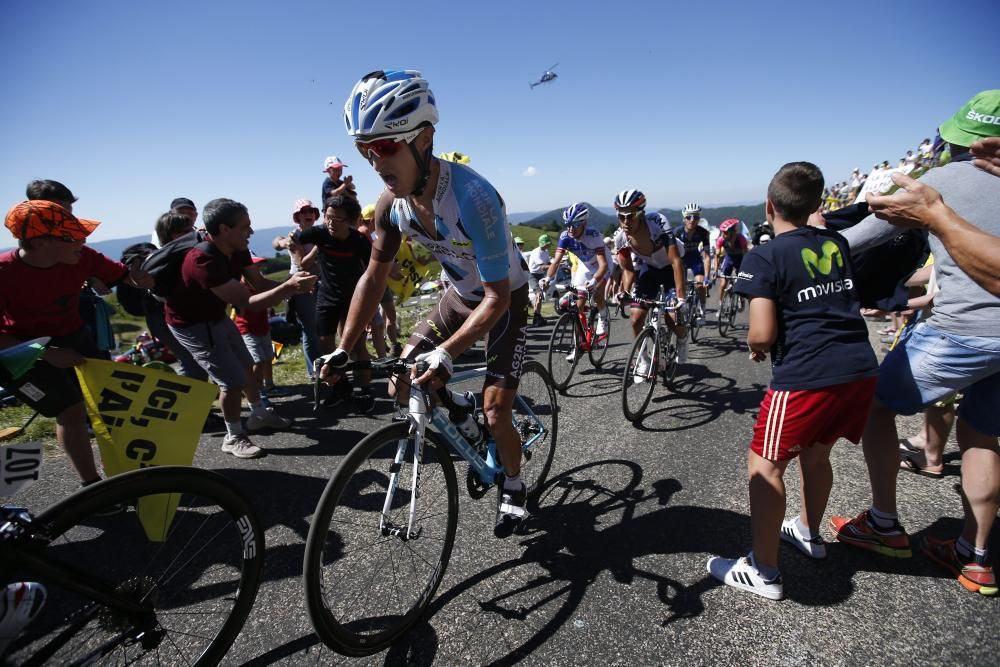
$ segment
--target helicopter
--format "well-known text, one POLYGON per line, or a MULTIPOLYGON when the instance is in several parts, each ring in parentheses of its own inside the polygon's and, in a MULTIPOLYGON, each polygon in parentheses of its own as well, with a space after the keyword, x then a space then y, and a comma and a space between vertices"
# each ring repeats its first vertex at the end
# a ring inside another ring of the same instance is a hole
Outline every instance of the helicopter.
POLYGON ((531 89, 539 85, 550 82, 556 79, 558 75, 553 71, 557 67, 558 63, 556 63, 546 70, 538 81, 529 84, 531 89))

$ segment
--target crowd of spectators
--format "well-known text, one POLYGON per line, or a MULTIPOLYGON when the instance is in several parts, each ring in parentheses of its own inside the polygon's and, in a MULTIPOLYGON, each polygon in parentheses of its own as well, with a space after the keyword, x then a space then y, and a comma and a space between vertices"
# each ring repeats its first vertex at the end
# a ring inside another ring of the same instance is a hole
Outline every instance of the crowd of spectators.
POLYGON ((893 165, 887 160, 874 163, 868 172, 862 172, 860 167, 855 167, 847 179, 829 185, 823 190, 823 212, 833 211, 854 203, 865 190, 866 183, 871 179, 873 183, 878 182, 884 187, 891 187, 891 174, 899 171, 909 174, 917 170, 925 170, 946 162, 948 157, 947 143, 937 134, 934 141, 925 137, 915 149, 909 150, 893 165))

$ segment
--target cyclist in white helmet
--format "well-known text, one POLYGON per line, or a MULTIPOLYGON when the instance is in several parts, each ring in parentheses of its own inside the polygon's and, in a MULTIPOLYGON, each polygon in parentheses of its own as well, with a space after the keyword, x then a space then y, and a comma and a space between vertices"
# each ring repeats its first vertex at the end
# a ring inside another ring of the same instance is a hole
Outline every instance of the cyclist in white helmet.
MULTIPOLYGON (((589 210, 585 204, 577 203, 567 208, 563 213, 564 229, 559 238, 554 257, 546 276, 539 283, 545 290, 555 273, 566 252, 572 253, 578 260, 572 275, 572 286, 577 292, 577 307, 582 311, 586 304, 587 292, 593 293, 598 314, 595 332, 598 337, 607 333, 608 324, 604 316, 605 298, 604 281, 608 274, 609 264, 607 260, 607 253, 601 234, 596 230, 588 227, 589 210)), ((575 348, 569 359, 576 354, 575 348)))
MULTIPOLYGON (((411 70, 385 70, 366 74, 354 87, 345 105, 345 122, 359 152, 371 164, 387 187, 377 202, 373 220, 377 232, 370 263, 355 290, 341 340, 341 348, 324 358, 321 379, 334 382, 348 362, 347 351, 362 337, 382 297, 394 259, 405 235, 419 242, 439 260, 451 284, 431 314, 420 323, 403 350, 403 357, 428 362, 429 370, 413 380, 418 384, 446 382, 452 373, 452 359, 486 337, 487 372, 483 394, 483 408, 502 460, 505 478, 499 484, 495 536, 508 537, 526 516, 526 488, 520 477, 521 441, 512 424, 512 409, 527 345, 528 271, 512 239, 502 198, 487 181, 467 166, 434 158, 432 148, 438 115, 434 97, 421 73, 411 70)), ((406 386, 400 384, 393 391, 405 405, 406 386)))
POLYGON ((681 247, 683 263, 687 269, 691 270, 694 278, 698 303, 698 318, 703 321, 707 294, 706 276, 711 275, 711 243, 709 231, 699 225, 702 209, 698 204, 693 202, 687 204, 683 209, 684 224, 674 229, 674 233, 681 247))
MULTIPOLYGON (((637 300, 654 300, 662 287, 664 295, 676 286, 678 307, 684 303, 684 268, 674 235, 665 220, 658 213, 647 216, 645 212, 646 198, 641 191, 629 189, 619 193, 615 202, 620 227, 614 236, 614 247, 623 271, 622 285, 624 292, 636 298, 631 307, 631 324, 634 338, 638 336, 644 325, 648 308, 637 300)), ((686 327, 675 323, 669 313, 664 312, 665 324, 678 336, 678 354, 680 363, 686 362, 687 346, 686 327)))

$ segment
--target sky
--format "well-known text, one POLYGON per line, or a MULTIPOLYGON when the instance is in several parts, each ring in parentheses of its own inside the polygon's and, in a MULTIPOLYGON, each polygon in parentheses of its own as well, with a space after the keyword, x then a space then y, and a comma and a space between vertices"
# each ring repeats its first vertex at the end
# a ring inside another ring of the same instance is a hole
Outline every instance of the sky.
MULTIPOLYGON (((988 27, 1000 24, 1000 2, 967 0, 959 11, 953 3, 913 1, 852 3, 768 2, 594 2, 583 0, 476 2, 190 1, 155 3, 115 0, 4 0, 0 5, 0 82, 6 101, 0 112, 0 202, 7 208, 23 199, 25 185, 35 177, 61 180, 77 195, 76 214, 103 221, 91 238, 102 240, 147 234, 175 196, 190 197, 201 208, 211 198, 229 197, 247 204, 255 228, 291 224, 291 204, 299 197, 319 199, 324 157, 338 154, 348 165, 363 203, 375 200, 383 186, 344 133, 343 105, 354 83, 368 71, 395 68, 420 69, 431 84, 440 112, 434 152, 461 150, 504 197, 509 212, 544 211, 582 201, 608 207, 622 188, 641 188, 653 207, 678 208, 690 200, 709 205, 762 202, 769 179, 785 161, 808 160, 818 164, 832 183, 884 159, 894 163, 979 91, 1000 87, 1000 52, 988 27), (528 84, 556 62, 557 80, 531 90, 528 84)), ((4 229, 0 245, 14 244, 4 229)))

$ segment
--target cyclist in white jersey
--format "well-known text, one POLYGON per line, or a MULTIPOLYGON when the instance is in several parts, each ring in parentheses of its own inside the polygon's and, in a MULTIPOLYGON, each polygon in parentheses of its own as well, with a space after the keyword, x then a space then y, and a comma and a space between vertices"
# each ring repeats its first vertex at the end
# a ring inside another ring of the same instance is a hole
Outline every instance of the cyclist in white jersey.
POLYGON ((543 290, 547 288, 566 252, 571 252, 578 260, 573 272, 571 282, 573 287, 577 292, 577 306, 581 311, 585 307, 587 292, 593 293, 598 314, 595 330, 596 335, 600 336, 606 333, 608 324, 604 315, 605 299, 604 281, 609 272, 608 252, 598 231, 587 227, 589 209, 581 202, 567 208, 563 214, 565 230, 560 235, 555 254, 546 276, 539 283, 543 290))
MULTIPOLYGON (((662 287, 664 295, 677 286, 677 308, 684 304, 684 266, 675 238, 666 221, 661 219, 661 214, 646 215, 645 210, 646 199, 642 192, 635 190, 624 190, 616 197, 615 204, 620 226, 614 237, 614 247, 623 271, 622 283, 624 292, 629 293, 637 299, 631 306, 631 324, 634 338, 638 336, 644 326, 647 309, 639 300, 654 300, 662 287)), ((664 322, 678 336, 678 354, 680 362, 686 362, 686 327, 675 323, 669 312, 664 312, 664 322)))
MULTIPOLYGON (((504 479, 499 485, 495 535, 507 538, 525 517, 526 489, 520 478, 521 441, 512 424, 512 408, 526 350, 528 288, 528 270, 514 244, 501 197, 489 183, 470 168, 433 157, 434 125, 439 121, 433 95, 419 71, 386 70, 368 73, 355 85, 345 105, 345 124, 360 153, 370 162, 387 187, 377 202, 374 220, 377 233, 370 262, 355 291, 341 341, 342 347, 327 357, 320 377, 333 382, 347 363, 347 351, 362 335, 381 299, 394 258, 404 236, 415 238, 439 260, 451 284, 433 312, 419 325, 403 350, 403 358, 428 362, 429 370, 413 380, 416 384, 446 382, 452 373, 452 359, 486 336, 487 375, 483 392, 483 408, 503 463, 504 479)), ((405 384, 398 385, 397 400, 405 402, 405 384)))

